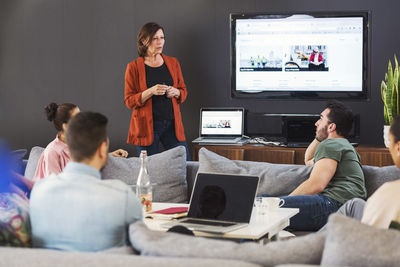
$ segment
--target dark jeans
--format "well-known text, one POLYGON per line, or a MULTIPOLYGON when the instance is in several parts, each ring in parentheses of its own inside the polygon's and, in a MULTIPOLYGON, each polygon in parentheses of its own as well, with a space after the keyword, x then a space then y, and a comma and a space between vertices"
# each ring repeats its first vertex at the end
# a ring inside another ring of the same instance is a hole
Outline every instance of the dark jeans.
POLYGON ((165 150, 167 150, 179 146, 184 146, 186 150, 186 157, 187 161, 190 161, 190 154, 188 150, 187 145, 185 141, 179 142, 176 137, 175 132, 174 120, 164 120, 160 121, 154 121, 153 125, 154 133, 154 139, 153 143, 149 146, 137 146, 138 155, 140 155, 141 150, 146 150, 148 155, 152 155, 158 153, 159 153, 159 143, 161 142, 165 150))
POLYGON ((286 201, 283 207, 288 208, 298 208, 300 209, 299 213, 290 219, 290 226, 287 228, 291 230, 304 231, 317 231, 326 224, 328 219, 329 215, 335 212, 341 207, 341 203, 329 197, 319 194, 314 195, 308 195, 290 196, 280 197, 286 201))

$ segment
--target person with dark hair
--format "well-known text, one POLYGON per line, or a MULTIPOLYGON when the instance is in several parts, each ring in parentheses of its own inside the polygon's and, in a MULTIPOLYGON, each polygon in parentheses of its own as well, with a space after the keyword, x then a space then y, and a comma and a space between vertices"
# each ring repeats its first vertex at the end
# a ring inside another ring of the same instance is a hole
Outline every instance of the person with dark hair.
POLYGON ((66 140, 70 150, 71 160, 60 174, 50 176, 37 182, 33 188, 30 201, 30 214, 32 229, 33 243, 34 247, 42 247, 61 250, 82 251, 99 251, 113 247, 127 245, 128 239, 128 228, 129 224, 142 219, 142 206, 132 189, 126 184, 119 180, 102 180, 100 171, 107 162, 109 142, 106 129, 108 119, 103 114, 91 112, 83 112, 78 114, 69 122, 66 134, 66 140), (107 216, 112 210, 112 215, 107 216))
POLYGON ((294 230, 307 231, 314 231, 319 229, 325 225, 330 214, 335 212, 347 201, 354 198, 360 198, 365 199, 366 195, 365 183, 359 155, 346 138, 351 129, 353 118, 352 111, 342 103, 337 101, 329 101, 326 106, 325 110, 321 113, 320 118, 316 123, 316 135, 315 139, 308 147, 305 154, 305 161, 306 165, 313 165, 310 177, 302 183, 288 196, 281 198, 285 200, 283 207, 299 208, 300 212, 291 219, 290 228, 294 230))
POLYGON ((137 37, 138 58, 127 65, 125 76, 125 104, 132 112, 130 127, 127 140, 127 143, 136 145, 139 155, 141 150, 146 150, 149 156, 159 152, 160 141, 166 150, 177 146, 184 146, 186 149, 188 161, 190 157, 186 144, 180 108, 180 104, 184 102, 187 96, 187 91, 182 74, 180 64, 176 58, 167 56, 162 53, 165 42, 164 30, 158 23, 150 22, 144 25, 140 30, 137 37))
MULTIPOLYGON (((68 103, 58 105, 53 102, 48 105, 44 109, 47 119, 52 122, 56 130, 58 131, 55 139, 47 145, 40 158, 32 181, 36 181, 50 175, 51 173, 57 174, 61 172, 70 160, 70 154, 69 149, 66 143, 66 131, 69 120, 79 113, 80 111, 79 107, 74 104, 68 103)), ((122 157, 126 157, 129 155, 125 150, 119 149, 111 153, 113 156, 122 157)))

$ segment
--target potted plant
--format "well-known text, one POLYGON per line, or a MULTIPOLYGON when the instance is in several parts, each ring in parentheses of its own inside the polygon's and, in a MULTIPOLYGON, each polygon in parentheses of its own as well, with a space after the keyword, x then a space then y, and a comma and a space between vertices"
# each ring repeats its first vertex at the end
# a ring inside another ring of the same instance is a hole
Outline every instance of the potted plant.
POLYGON ((399 102, 399 68, 397 58, 394 54, 395 66, 393 71, 392 64, 390 60, 389 60, 387 72, 385 75, 385 80, 381 82, 381 92, 382 100, 384 104, 384 118, 385 122, 384 129, 384 139, 386 147, 389 147, 388 133, 389 131, 390 125, 393 119, 400 113, 399 110, 400 107, 399 102))

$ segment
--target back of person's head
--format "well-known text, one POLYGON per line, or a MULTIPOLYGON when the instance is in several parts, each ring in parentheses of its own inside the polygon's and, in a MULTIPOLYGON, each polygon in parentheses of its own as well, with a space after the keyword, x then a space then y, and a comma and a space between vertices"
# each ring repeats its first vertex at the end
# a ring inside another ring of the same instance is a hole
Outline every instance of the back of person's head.
POLYGON ((66 134, 66 138, 67 144, 69 148, 72 159, 76 161, 80 162, 86 159, 91 159, 94 155, 96 151, 103 142, 107 141, 107 133, 106 129, 108 120, 105 116, 99 113, 93 112, 81 112, 72 118, 68 125, 66 134))
POLYGON ((148 46, 156 32, 160 29, 164 32, 164 31, 163 27, 158 24, 154 22, 150 22, 143 25, 138 34, 137 39, 137 43, 138 53, 139 57, 144 57, 146 54, 148 46))
POLYGON ((400 115, 398 116, 396 116, 392 121, 390 128, 390 133, 391 133, 393 137, 393 141, 395 142, 399 142, 400 140, 400 115))
POLYGON ((346 137, 348 136, 352 127, 354 116, 351 109, 343 104, 342 102, 334 100, 331 100, 327 102, 326 108, 330 109, 329 110, 329 113, 327 117, 328 117, 329 121, 336 124, 336 130, 337 134, 341 136, 346 137))
POLYGON ((56 103, 52 102, 45 107, 44 110, 48 120, 52 122, 54 126, 58 131, 62 131, 63 129, 63 123, 68 123, 71 117, 72 112, 77 106, 71 103, 66 103, 58 105, 56 103))

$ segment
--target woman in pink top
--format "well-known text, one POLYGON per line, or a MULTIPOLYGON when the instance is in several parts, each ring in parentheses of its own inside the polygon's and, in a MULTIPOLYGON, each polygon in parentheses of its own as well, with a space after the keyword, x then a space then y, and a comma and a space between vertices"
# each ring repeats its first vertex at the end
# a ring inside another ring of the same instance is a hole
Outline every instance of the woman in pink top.
MULTIPOLYGON (((55 103, 51 103, 45 107, 45 112, 48 120, 51 121, 58 132, 56 138, 47 145, 40 158, 33 179, 34 182, 50 175, 51 174, 59 174, 70 160, 70 155, 68 147, 66 143, 65 133, 67 128, 67 124, 70 119, 80 112, 80 108, 75 105, 70 103, 66 103, 58 105, 55 103)), ((127 151, 119 149, 111 153, 113 156, 122 157, 127 157, 128 155, 127 151)))

